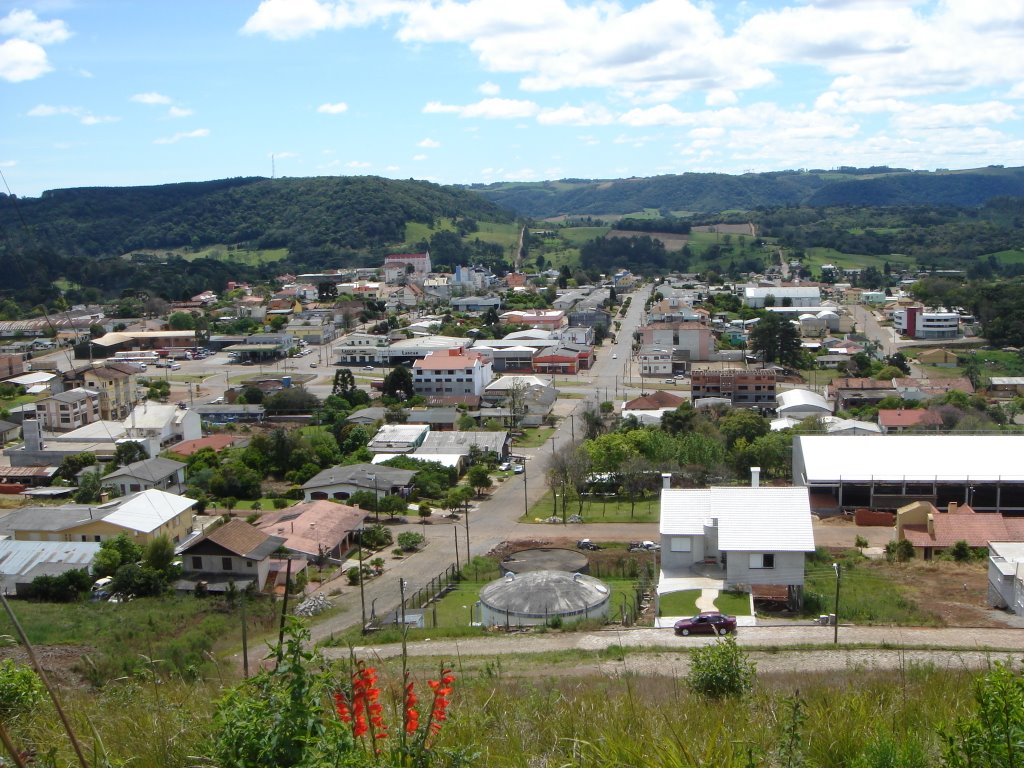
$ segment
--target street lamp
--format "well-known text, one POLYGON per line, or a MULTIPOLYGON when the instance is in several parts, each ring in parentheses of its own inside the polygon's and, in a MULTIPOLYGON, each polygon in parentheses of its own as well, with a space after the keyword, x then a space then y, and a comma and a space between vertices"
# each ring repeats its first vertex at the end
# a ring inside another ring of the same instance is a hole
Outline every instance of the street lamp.
POLYGON ((837 562, 833 562, 832 566, 835 572, 836 578, 835 609, 834 613, 835 617, 834 626, 834 644, 838 644, 839 609, 840 583, 841 579, 840 574, 840 566, 837 562))
POLYGON ((363 542, 364 528, 361 524, 359 531, 359 547, 358 551, 359 565, 359 579, 358 579, 360 590, 361 612, 362 623, 361 626, 361 631, 364 635, 366 631, 365 593, 364 589, 363 568, 363 542))
POLYGON ((366 477, 374 482, 374 506, 375 520, 379 525, 379 491, 377 479, 377 474, 373 474, 366 477))

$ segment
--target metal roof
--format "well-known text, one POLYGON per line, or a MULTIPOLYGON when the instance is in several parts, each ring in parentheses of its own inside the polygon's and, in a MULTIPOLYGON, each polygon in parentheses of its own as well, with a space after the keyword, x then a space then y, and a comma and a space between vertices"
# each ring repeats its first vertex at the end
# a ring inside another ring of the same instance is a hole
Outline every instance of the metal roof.
POLYGON ((103 521, 140 532, 148 533, 158 528, 192 507, 197 502, 193 499, 172 494, 156 489, 148 489, 125 499, 113 512, 104 516, 103 521))
POLYGON ((703 535, 705 526, 717 524, 719 548, 723 551, 780 552, 784 551, 807 552, 815 549, 808 492, 805 487, 714 487, 710 489, 666 489, 662 491, 662 509, 660 531, 663 535, 703 535))
POLYGON ((0 589, 13 590, 15 583, 34 572, 37 576, 44 570, 48 573, 56 573, 79 568, 89 568, 100 547, 99 542, 71 542, 21 541, 12 540, 0 540, 0 589))
POLYGON ((1024 451, 1024 435, 928 435, 797 436, 794 441, 794 467, 803 467, 806 476, 793 480, 811 485, 846 482, 894 481, 959 482, 1009 480, 1019 482, 1024 480, 1020 457, 1024 451))
POLYGON ((482 449, 498 453, 502 452, 508 436, 508 432, 473 432, 452 431, 448 432, 430 432, 420 447, 414 452, 418 455, 431 454, 458 454, 467 455, 471 447, 475 445, 482 449))

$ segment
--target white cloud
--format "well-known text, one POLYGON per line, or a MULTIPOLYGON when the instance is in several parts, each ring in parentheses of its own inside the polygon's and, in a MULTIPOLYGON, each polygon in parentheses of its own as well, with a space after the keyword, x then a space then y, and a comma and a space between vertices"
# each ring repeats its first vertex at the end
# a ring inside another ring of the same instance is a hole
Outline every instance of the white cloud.
POLYGON ((0 168, 12 168, 17 165, 17 161, 13 160, 6 160, 4 161, 0 161, 0 168))
POLYGON ((396 165, 390 165, 386 166, 385 171, 390 172, 390 173, 397 172, 400 170, 400 166, 396 165))
POLYGON ((324 114, 340 114, 345 112, 349 109, 347 103, 343 102, 338 102, 334 103, 325 103, 318 106, 316 112, 324 114))
POLYGON ((487 98, 475 103, 463 106, 453 105, 448 105, 438 102, 427 102, 422 111, 427 114, 446 113, 456 114, 464 118, 507 119, 514 119, 533 116, 538 112, 539 108, 537 104, 531 101, 497 98, 487 98))
POLYGON ((357 161, 353 160, 346 163, 346 167, 353 168, 366 168, 371 167, 371 163, 366 161, 357 161))
POLYGON ((31 117, 42 117, 69 116, 78 118, 80 123, 84 125, 93 125, 118 121, 120 118, 113 116, 98 116, 90 113, 81 107, 73 106, 57 106, 40 104, 28 111, 27 115, 31 117))
POLYGON ((51 71, 45 50, 38 44, 18 39, 13 39, 0 43, 0 78, 12 82, 20 82, 35 79, 51 71))
POLYGON ((440 142, 428 137, 418 142, 416 146, 423 148, 437 148, 441 146, 440 142))
POLYGON ((88 114, 82 117, 80 122, 84 125, 95 125, 120 121, 120 118, 113 116, 100 116, 88 114))
POLYGON ((172 106, 168 110, 168 117, 177 119, 187 117, 193 115, 193 110, 187 108, 172 106))
POLYGON ((573 125, 580 126, 603 125, 609 124, 614 121, 614 117, 604 106, 597 104, 592 104, 581 107, 565 105, 558 108, 542 110, 537 118, 538 122, 545 125, 573 125))
POLYGON ((412 157, 412 160, 417 162, 426 160, 429 157, 425 154, 420 153, 422 154, 417 154, 412 157))
POLYGON ((984 102, 986 103, 957 105, 951 104, 939 104, 916 108, 895 116, 893 122, 897 127, 919 129, 947 129, 954 126, 964 127, 978 125, 984 123, 1000 123, 1017 118, 1017 113, 1013 106, 997 101, 984 102))
POLYGON ((729 105, 734 104, 738 102, 738 98, 736 94, 733 90, 726 88, 714 88, 709 91, 705 99, 706 105, 710 107, 729 105))
POLYGON ((497 96, 500 92, 500 86, 492 82, 488 81, 483 83, 478 87, 478 91, 485 96, 497 96))
POLYGON ((153 144, 174 144, 184 139, 202 138, 207 137, 210 133, 209 129, 202 128, 187 132, 179 132, 169 137, 159 138, 154 140, 153 144))
POLYGON ((365 25, 401 12, 413 4, 407 0, 350 0, 346 2, 321 2, 317 0, 263 0, 253 15, 246 21, 241 30, 243 34, 263 34, 275 40, 293 40, 326 30, 365 25))
POLYGON ((155 92, 138 93, 131 96, 131 101, 149 105, 168 105, 172 103, 172 99, 168 96, 155 92))
POLYGON ((42 45, 46 45, 64 42, 72 35, 62 20, 40 21, 34 12, 27 10, 13 10, 7 16, 0 20, 0 34, 42 45))
POLYGON ((691 125, 694 121, 694 117, 668 104, 661 104, 656 106, 647 108, 634 108, 621 115, 618 119, 619 122, 636 127, 641 127, 655 125, 691 125))

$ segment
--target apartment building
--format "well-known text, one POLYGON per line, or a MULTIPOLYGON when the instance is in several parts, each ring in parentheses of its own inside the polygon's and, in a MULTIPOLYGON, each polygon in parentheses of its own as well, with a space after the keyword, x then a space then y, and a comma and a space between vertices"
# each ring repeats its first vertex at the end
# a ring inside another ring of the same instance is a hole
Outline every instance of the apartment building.
POLYGON ((774 408, 776 403, 776 374, 774 370, 752 369, 727 369, 725 370, 693 370, 691 374, 691 397, 693 401, 705 398, 728 398, 734 407, 751 407, 774 408))
POLYGON ((431 352, 413 363, 413 387, 416 394, 427 395, 459 396, 470 395, 481 396, 493 377, 492 363, 480 353, 459 348, 431 352))

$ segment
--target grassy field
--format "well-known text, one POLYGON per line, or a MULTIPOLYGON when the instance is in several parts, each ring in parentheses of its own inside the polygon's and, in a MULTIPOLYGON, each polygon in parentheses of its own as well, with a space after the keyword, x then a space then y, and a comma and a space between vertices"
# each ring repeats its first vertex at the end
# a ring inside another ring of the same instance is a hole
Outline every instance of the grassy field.
MULTIPOLYGON (((588 768, 685 768, 708 765, 730 768, 757 766, 804 766, 808 768, 918 767, 943 765, 944 733, 957 733, 956 722, 979 712, 973 695, 982 674, 965 668, 908 662, 895 671, 857 666, 837 671, 817 671, 813 664, 798 672, 785 674, 759 673, 753 690, 743 695, 713 700, 689 689, 684 678, 653 671, 669 667, 687 652, 672 648, 639 651, 618 646, 604 651, 498 657, 461 655, 452 661, 456 678, 447 717, 433 753, 439 759, 452 749, 475 755, 468 764, 436 759, 430 765, 466 765, 511 768, 526 766, 584 766, 588 768)), ((62 694, 80 735, 85 737, 89 765, 131 765, 135 768, 177 768, 218 763, 213 754, 215 705, 236 680, 230 677, 187 684, 171 676, 158 686, 129 681, 97 690, 71 688, 62 694)), ((39 748, 49 766, 78 764, 50 706, 42 707, 5 723, 16 744, 39 748)), ((372 659, 380 676, 384 719, 392 724, 401 722, 402 662, 372 659)), ((361 751, 345 752, 315 765, 391 765, 361 751)), ((411 657, 407 663, 418 688, 437 673, 438 659, 411 657)), ((997 739, 999 734, 982 727, 973 746, 974 754, 997 739)), ((984 765, 1008 765, 1008 761, 988 760, 984 765)), ((259 724, 268 729, 279 721, 275 718, 259 724)), ((1009 710, 1014 719, 1018 710, 1015 699, 1009 710)))
POLYGON ((510 246, 514 246, 518 243, 519 235, 519 228, 517 224, 512 223, 478 222, 478 231, 469 234, 466 239, 471 240, 478 239, 484 242, 496 243, 503 246, 507 250, 510 246))
POLYGON ((542 446, 554 433, 555 429, 552 427, 532 427, 524 429, 522 435, 515 438, 513 443, 514 447, 523 448, 536 448, 542 446))
POLYGON ((885 562, 869 561, 854 550, 836 555, 808 557, 805 573, 805 612, 809 617, 833 612, 836 578, 831 562, 836 561, 841 564, 840 609, 841 621, 861 624, 937 626, 942 624, 936 616, 920 607, 886 572, 893 567, 885 562))
MULTIPOLYGON (((659 500, 652 496, 636 502, 633 515, 630 514, 630 502, 625 499, 612 498, 593 500, 587 499, 584 503, 582 515, 585 522, 657 522, 659 518, 659 500)), ((552 516, 561 517, 561 503, 555 511, 553 497, 550 490, 532 507, 528 516, 520 519, 521 522, 532 522, 552 516)), ((567 515, 577 514, 579 507, 574 498, 568 505, 567 515)))
POLYGON ((578 246, 596 238, 603 237, 612 227, 571 227, 557 230, 562 239, 574 246, 578 246))
MULTIPOLYGON (((659 616, 692 616, 699 612, 696 603, 702 591, 694 589, 664 594, 659 597, 659 616)), ((714 602, 715 608, 723 613, 735 616, 750 616, 750 598, 749 593, 741 592, 721 592, 714 602)))
POLYGON ((884 270, 884 263, 889 262, 892 267, 913 265, 915 261, 912 257, 901 254, 876 255, 843 253, 830 248, 812 247, 805 250, 807 257, 804 261, 805 266, 813 272, 817 272, 823 264, 830 263, 843 268, 861 268, 874 267, 880 271, 884 270))
MULTIPOLYGON (((1007 250, 996 252, 993 255, 1003 264, 1012 264, 1024 262, 1024 249, 1016 249, 1012 250, 1007 250)), ((987 256, 983 256, 978 259, 987 259, 987 256)))
MULTIPOLYGON (((163 598, 139 598, 127 603, 87 602, 68 604, 33 603, 18 600, 12 605, 32 644, 74 646, 82 648, 76 668, 91 681, 99 683, 123 675, 135 674, 143 668, 145 658, 160 659, 167 667, 187 676, 194 676, 209 666, 210 654, 230 648, 240 641, 241 626, 237 607, 229 608, 221 597, 198 599, 191 596, 174 596, 163 598)), ((273 605, 266 600, 249 600, 248 619, 251 639, 274 629, 273 605)), ((0 611, 0 635, 15 635, 6 614, 0 611)))
POLYGON ((287 248, 257 250, 239 249, 229 250, 227 246, 221 245, 214 245, 196 252, 186 251, 179 251, 174 253, 187 261, 192 261, 203 258, 208 258, 226 262, 251 266, 257 266, 282 260, 288 256, 287 248))

